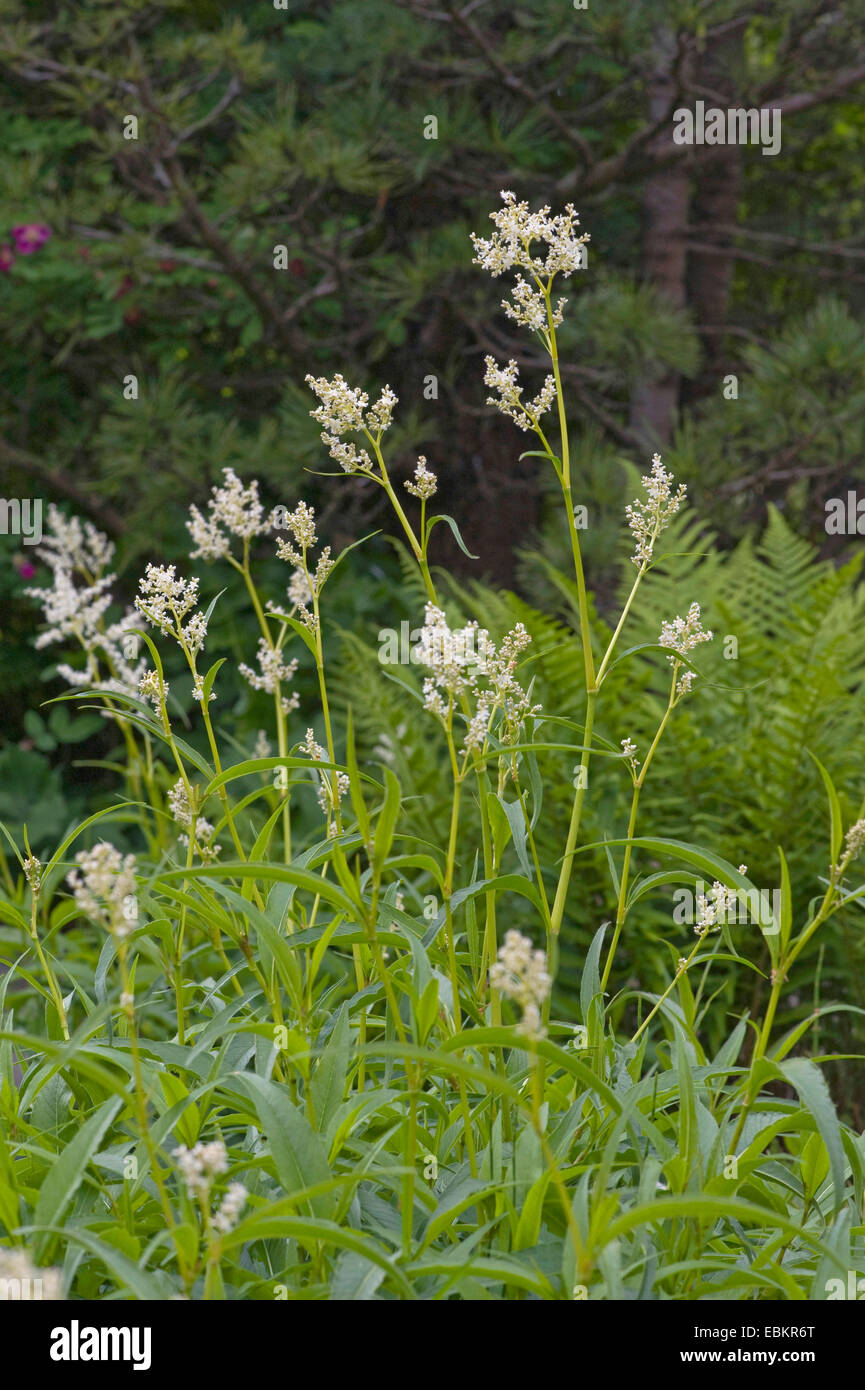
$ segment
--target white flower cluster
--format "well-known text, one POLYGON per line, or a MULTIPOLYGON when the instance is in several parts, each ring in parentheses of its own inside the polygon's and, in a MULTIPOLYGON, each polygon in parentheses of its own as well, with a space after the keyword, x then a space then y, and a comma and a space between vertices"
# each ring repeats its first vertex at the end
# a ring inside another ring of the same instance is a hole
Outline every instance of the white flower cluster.
MULTIPOLYGON (((215 830, 213 825, 203 817, 196 815, 194 823, 186 786, 180 778, 168 792, 168 803, 173 818, 177 824, 192 832, 194 851, 198 853, 204 862, 212 861, 221 851, 221 845, 213 842, 215 830)), ((181 843, 188 846, 190 838, 186 833, 179 837, 181 843)))
POLYGON ((212 1221, 213 1227, 221 1233, 226 1234, 234 1228, 246 1202, 248 1192, 245 1186, 238 1182, 233 1182, 229 1186, 227 1191, 218 1210, 214 1215, 212 1221))
POLYGON ((295 566, 287 590, 287 595, 292 606, 304 610, 312 600, 313 595, 311 586, 303 569, 295 566))
POLYGON ((43 1301, 65 1301, 61 1270, 53 1267, 42 1267, 35 1265, 28 1251, 21 1248, 0 1247, 0 1286, 4 1287, 6 1299, 14 1299, 14 1294, 9 1286, 13 1280, 16 1284, 20 1299, 39 1299, 43 1301))
POLYGON ((25 877, 35 895, 40 891, 43 865, 35 856, 29 855, 23 862, 22 866, 25 877))
POLYGON ((90 850, 76 853, 76 863, 80 868, 68 873, 67 880, 77 906, 83 915, 102 926, 118 938, 126 937, 133 928, 137 918, 137 907, 135 869, 135 855, 124 855, 108 842, 99 842, 90 850))
POLYGON ((109 574, 97 579, 86 587, 75 586, 73 570, 56 567, 54 571, 54 581, 51 589, 30 588, 26 592, 42 602, 48 629, 37 637, 35 645, 38 649, 73 636, 80 640, 85 634, 89 637, 98 634, 100 620, 113 601, 109 587, 117 576, 109 574))
POLYGON ((448 718, 454 698, 470 692, 475 696, 475 712, 469 720, 462 750, 463 755, 484 745, 497 710, 503 712, 498 734, 504 744, 516 742, 520 727, 527 716, 539 712, 541 706, 531 706, 527 695, 514 677, 519 655, 532 639, 521 622, 505 636, 497 650, 488 633, 474 621, 457 630, 450 629, 444 612, 429 602, 425 609, 425 621, 416 650, 417 661, 431 671, 423 685, 424 707, 444 721, 448 718))
POLYGON ((506 932, 503 944, 499 949, 497 962, 490 968, 490 984, 497 991, 521 1005, 524 1014, 517 1031, 536 1040, 546 1035, 541 1025, 541 1006, 550 993, 553 981, 547 971, 546 953, 542 950, 534 950, 531 940, 512 928, 506 932))
MULTIPOLYGON (((719 928, 722 923, 726 921, 729 910, 737 902, 737 895, 719 882, 715 880, 708 896, 704 894, 697 895, 696 906, 695 933, 701 935, 713 929, 719 928)), ((740 872, 744 872, 744 866, 740 866, 740 872)))
POLYGON ((637 745, 628 737, 621 740, 621 746, 626 759, 635 775, 639 764, 637 757, 637 745))
MULTIPOLYGON (((177 1165, 191 1197, 207 1202, 215 1179, 228 1170, 228 1154, 224 1144, 220 1139, 207 1143, 197 1142, 191 1150, 184 1144, 173 1150, 177 1165)), ((231 1182, 212 1218, 212 1228, 224 1235, 234 1228, 246 1202, 248 1194, 246 1187, 238 1182, 231 1182)))
POLYGON ((651 472, 641 480, 647 494, 646 499, 637 499, 626 507, 627 520, 637 546, 631 561, 640 568, 646 567, 652 557, 655 541, 681 507, 686 495, 686 487, 681 483, 676 491, 672 490, 673 474, 664 469, 660 455, 656 453, 653 457, 651 472))
POLYGON ((519 275, 511 292, 512 300, 502 300, 502 306, 507 316, 521 326, 527 327, 542 335, 547 332, 549 318, 555 328, 563 322, 563 312, 568 300, 560 297, 555 307, 550 305, 549 315, 546 298, 542 292, 533 287, 519 275))
MULTIPOLYGON (((318 544, 314 518, 315 509, 300 501, 294 512, 287 514, 285 524, 291 531, 295 541, 302 551, 313 548, 318 544)), ((277 541, 277 548, 280 558, 287 559, 300 567, 303 563, 303 557, 295 551, 291 543, 279 537, 277 541)))
POLYGON ((286 520, 286 525, 292 534, 294 542, 277 537, 277 556, 296 566, 288 590, 289 600, 299 609, 299 618, 311 630, 315 630, 316 616, 308 610, 307 605, 314 597, 319 595, 335 563, 331 556, 331 546, 324 547, 320 553, 314 573, 310 572, 306 553, 318 544, 313 508, 302 501, 286 520))
MULTIPOLYGON (((323 812, 329 816, 336 808, 340 799, 349 792, 350 782, 348 775, 344 773, 336 773, 336 795, 334 795, 333 772, 320 769, 318 775, 318 801, 323 812)), ((307 757, 315 762, 330 762, 327 751, 315 741, 313 730, 308 727, 302 748, 307 757)))
POLYGON ((138 691, 142 698, 149 701, 157 711, 160 709, 162 701, 167 699, 169 687, 168 683, 160 680, 159 672, 155 669, 147 669, 139 680, 138 691))
POLYGON ((845 849, 851 858, 857 856, 865 845, 865 819, 860 819, 852 825, 845 835, 845 849))
MULTIPOLYGON (((195 701, 202 702, 204 698, 204 687, 205 677, 200 674, 194 674, 192 696, 195 701)), ((215 691, 211 688, 208 698, 208 702, 215 700, 217 697, 215 691)), ((193 655, 200 649, 194 648, 193 655)))
MULTIPOLYGON (((703 629, 701 622, 701 614, 700 605, 694 601, 690 606, 686 618, 678 616, 671 622, 666 620, 662 625, 659 637, 659 645, 671 649, 674 654, 669 659, 671 664, 675 666, 677 657, 685 655, 701 643, 713 640, 713 631, 703 629)), ((688 669, 679 680, 676 690, 677 698, 691 690, 695 674, 688 669)))
POLYGON ((415 651, 418 663, 428 668, 433 674, 424 681, 425 708, 446 719, 451 697, 461 695, 476 685, 478 676, 494 649, 487 631, 473 621, 459 629, 451 630, 444 612, 429 601, 425 608, 424 625, 415 651), (446 702, 442 697, 442 691, 450 698, 446 702))
POLYGON ((215 1177, 227 1171, 228 1165, 228 1154, 224 1144, 220 1139, 209 1143, 197 1142, 191 1150, 184 1144, 173 1151, 179 1169, 191 1196, 206 1196, 209 1191, 215 1177))
POLYGON ((82 523, 78 517, 66 518, 54 504, 50 503, 48 509, 49 531, 45 536, 37 553, 51 568, 74 569, 89 577, 94 578, 107 568, 113 558, 115 546, 89 522, 82 523))
POLYGON ((137 615, 131 609, 117 622, 105 625, 104 616, 112 601, 110 587, 117 576, 104 573, 114 553, 114 545, 88 522, 82 524, 77 517, 66 518, 53 503, 48 506, 48 529, 35 554, 53 571, 51 588, 30 587, 26 592, 42 604, 47 628, 35 639, 37 649, 72 638, 80 644, 86 656, 86 666, 78 669, 62 662, 57 665, 58 674, 71 685, 77 687, 96 684, 117 693, 135 695, 145 664, 129 657, 129 631, 138 625, 137 615))
POLYGON ((149 622, 165 635, 172 636, 187 648, 192 659, 203 649, 207 626, 204 614, 194 611, 198 602, 199 579, 195 577, 185 580, 176 576, 174 565, 158 566, 148 563, 145 574, 139 581, 140 594, 135 601, 136 606, 149 622))
POLYGON ((835 869, 836 874, 843 871, 849 863, 859 855, 865 845, 865 819, 859 819, 849 828, 845 835, 844 852, 841 862, 835 869))
POLYGON ((391 426, 394 406, 398 403, 398 398, 388 384, 382 390, 379 400, 371 407, 366 416, 366 426, 377 438, 391 426))
POLYGON ((256 479, 245 488, 232 468, 227 467, 222 470, 225 481, 221 487, 212 487, 212 497, 208 504, 208 516, 204 517, 194 503, 190 508, 190 518, 186 523, 196 547, 191 553, 191 558, 202 558, 208 561, 226 557, 231 553, 231 535, 245 541, 271 530, 271 518, 265 518, 256 479))
POLYGON ((377 402, 369 408, 369 395, 360 389, 350 387, 340 373, 330 381, 323 377, 315 378, 309 373, 305 379, 321 404, 309 413, 323 428, 322 438, 331 456, 348 473, 370 473, 373 466, 368 452, 342 437, 349 434, 363 432, 378 442, 392 422, 393 409, 398 400, 389 385, 385 385, 377 402))
POLYGON ((428 500, 437 492, 437 477, 427 466, 426 456, 420 455, 415 469, 414 480, 406 480, 404 484, 406 490, 412 495, 423 500, 428 500))
MULTIPOLYGON (((263 637, 258 642, 257 657, 260 672, 255 671, 244 663, 239 664, 239 671, 254 689, 274 694, 282 683, 292 681, 298 666, 297 658, 285 664, 281 651, 268 645, 263 637)), ((280 701, 283 713, 288 713, 299 707, 299 697, 294 691, 290 697, 282 695, 280 701)))
POLYGON ((495 277, 512 268, 527 270, 535 278, 549 281, 556 273, 568 276, 581 267, 584 261, 583 248, 590 239, 588 234, 577 234, 579 219, 573 205, 569 203, 562 214, 551 217, 549 205, 531 213, 526 202, 517 203, 514 192, 501 191, 504 207, 490 214, 496 229, 488 240, 471 234, 476 254, 473 261, 495 277), (546 253, 542 256, 534 256, 531 249, 534 242, 546 243, 546 253))
POLYGON ((532 401, 524 402, 522 398, 523 387, 517 384, 518 364, 512 358, 505 367, 499 367, 491 356, 485 356, 486 369, 484 383, 498 394, 487 398, 487 404, 496 406, 502 413, 512 419, 521 430, 526 431, 537 428, 538 418, 549 409, 556 395, 555 378, 548 374, 540 392, 532 401))

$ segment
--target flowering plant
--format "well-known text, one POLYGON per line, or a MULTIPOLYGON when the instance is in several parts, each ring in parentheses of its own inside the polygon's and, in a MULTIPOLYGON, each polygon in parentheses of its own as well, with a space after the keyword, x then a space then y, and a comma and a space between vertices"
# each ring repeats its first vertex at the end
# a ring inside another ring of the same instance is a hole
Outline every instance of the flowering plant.
POLYGON ((227 468, 205 509, 190 508, 191 558, 235 571, 250 603, 241 678, 272 701, 272 728, 250 749, 238 748, 219 700, 221 658, 207 666, 215 599, 204 607, 201 578, 149 561, 132 610, 111 622, 112 549, 101 534, 52 508, 42 554, 53 583, 30 590, 46 614, 37 645, 78 642, 84 665, 57 667, 76 695, 98 699, 125 741, 128 794, 71 831, 44 865, 24 845, 3 913, 37 963, 26 966, 31 1029, 2 1034, 26 1061, 28 1095, 58 1075, 88 1114, 88 1147, 60 1199, 27 1143, 11 1145, 14 1203, 0 1206, 8 1242, 35 1236, 39 1261, 78 1243, 77 1292, 131 1290, 134 1297, 350 1296, 574 1299, 818 1296, 826 1258, 845 1269, 863 1260, 859 1215, 865 1171, 859 1138, 834 1115, 819 1067, 794 1051, 800 1036, 776 1038, 773 1023, 790 968, 827 921, 865 896, 854 869, 865 843, 865 801, 847 825, 829 772, 830 836, 823 887, 796 923, 784 852, 780 852, 780 910, 768 912, 746 869, 688 840, 647 833, 643 793, 666 731, 712 687, 694 659, 711 640, 698 599, 663 621, 658 639, 624 648, 622 640, 686 493, 656 454, 625 516, 634 543, 630 587, 614 627, 593 619, 573 501, 574 478, 557 338, 568 305, 557 284, 583 270, 586 241, 573 206, 554 216, 503 193, 490 238, 473 237, 477 264, 495 277, 514 274, 505 315, 536 337, 551 366, 534 398, 526 400, 515 362, 485 361, 491 404, 538 441, 534 454, 557 482, 573 567, 574 629, 582 681, 566 709, 545 709, 535 673, 544 656, 524 621, 496 633, 456 608, 455 589, 429 563, 430 534, 443 516, 429 514, 439 481, 423 455, 400 493, 384 454, 398 401, 387 385, 375 400, 342 377, 308 377, 324 445, 343 471, 383 489, 424 606, 410 686, 423 739, 435 745, 448 811, 445 835, 410 832, 391 739, 360 745, 353 717, 335 718, 330 668, 331 576, 346 556, 321 543, 313 506, 265 508, 258 486, 227 468), (692 939, 676 940, 666 987, 652 993, 630 983, 621 958, 649 895, 698 877, 692 939), (707 1057, 702 1032, 711 973, 725 954, 744 970, 755 942, 768 962, 769 1000, 761 1020, 742 1019, 716 1056, 707 1057), (577 1000, 564 999, 560 949, 588 850, 602 851, 609 873, 577 1000), (650 669, 665 691, 652 735, 637 743, 608 696, 621 665, 650 669), (631 801, 627 824, 602 844, 586 843, 584 813, 599 762, 610 764, 631 801), (539 848, 546 759, 563 751, 578 762, 555 857, 539 848), (163 665, 164 652, 178 652, 191 685, 194 728, 180 731, 163 665), (262 593, 256 558, 264 546, 289 565, 284 595, 262 593), (731 937, 729 909, 757 897, 751 940, 731 937), (100 1199, 125 1229, 122 1241, 104 1238, 100 1199), (798 1129, 808 1140, 778 1158, 778 1134, 798 1129), (318 700, 308 709, 295 681, 308 672, 318 700), (75 1196, 76 1222, 60 1240, 56 1228, 75 1196), (767 1082, 782 1080, 794 1097, 768 1096, 767 1082), (124 1240, 141 1253, 137 1263, 116 1256, 124 1240), (37 999, 48 1017, 49 1040, 40 1038, 37 999), (23 1226, 17 1209, 43 1191, 23 1226), (635 877, 635 853, 654 870, 635 877))

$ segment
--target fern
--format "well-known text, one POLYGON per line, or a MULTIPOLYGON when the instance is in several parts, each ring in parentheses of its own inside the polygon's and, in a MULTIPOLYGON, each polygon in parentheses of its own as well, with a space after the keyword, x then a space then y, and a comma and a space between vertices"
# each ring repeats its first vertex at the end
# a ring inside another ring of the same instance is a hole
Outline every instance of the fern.
MULTIPOLYGON (((753 879, 770 891, 778 882, 777 846, 782 845, 795 883, 804 885, 793 909, 800 914, 827 871, 823 834, 815 835, 812 808, 823 795, 809 749, 832 771, 846 814, 854 810, 853 793, 865 780, 865 646, 860 637, 865 596, 858 582, 861 558, 837 570, 795 535, 780 513, 771 508, 765 532, 727 552, 716 550, 711 533, 686 515, 677 517, 666 536, 666 551, 650 572, 622 640, 622 649, 657 641, 660 624, 698 599, 716 640, 701 652, 701 676, 693 699, 677 712, 651 772, 655 834, 693 838, 735 862, 746 861, 753 879)), ((538 740, 579 745, 584 699, 572 582, 544 556, 525 554, 522 562, 558 600, 554 617, 512 592, 448 580, 447 608, 488 628, 495 639, 520 620, 532 637, 527 667, 535 681, 533 696, 547 710, 565 711, 576 727, 538 720, 538 740)), ((425 840, 444 825, 449 810, 436 774, 439 750, 417 702, 370 657, 370 647, 353 634, 345 634, 336 674, 337 699, 353 709, 359 744, 371 764, 388 750, 408 797, 414 834, 425 840)), ((597 733, 615 747, 627 735, 645 749, 666 700, 667 667, 660 655, 636 655, 610 670, 597 733)), ((611 910, 613 895, 609 863, 603 849, 580 854, 564 923, 558 1005, 561 1015, 574 1016, 578 976, 591 936, 611 910)), ((643 899, 624 936, 633 976, 646 989, 659 989, 681 944, 681 928, 672 928, 670 898, 643 899)), ((546 800, 535 830, 540 862, 548 867, 547 892, 552 893, 570 805, 575 753, 542 752, 546 800)), ((620 766, 600 757, 592 770, 593 797, 587 802, 582 843, 620 838, 625 832, 630 792, 620 766)), ((865 950, 848 922, 840 919, 826 931, 821 989, 830 992, 850 975, 851 959, 865 966, 865 950)), ((785 1013, 790 1022, 813 1006, 813 962, 804 961, 791 983, 785 1013)), ((719 987, 729 1007, 751 1005, 751 985, 732 964, 719 987)), ((418 624, 426 597, 408 556, 402 555, 402 584, 415 606, 412 627, 418 624)), ((469 807, 462 870, 469 875, 479 842, 469 807)), ((634 580, 624 544, 618 556, 620 599, 634 580)), ((591 618, 596 652, 609 640, 609 628, 593 608, 591 618)), ((839 1049, 856 1041, 850 1023, 839 1026, 839 1049)), ((419 688, 411 667, 390 673, 419 688)), ((517 903, 511 908, 518 923, 524 909, 517 903)))

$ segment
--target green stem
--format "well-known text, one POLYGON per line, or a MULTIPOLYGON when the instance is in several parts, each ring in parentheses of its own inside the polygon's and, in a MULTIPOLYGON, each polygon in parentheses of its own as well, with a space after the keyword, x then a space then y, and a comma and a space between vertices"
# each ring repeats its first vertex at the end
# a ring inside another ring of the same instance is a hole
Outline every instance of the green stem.
POLYGON ((577 788, 575 794, 564 855, 551 915, 550 932, 554 942, 560 932, 573 864, 573 856, 577 841, 585 792, 587 784, 591 742, 597 692, 592 690, 587 697, 584 743, 577 788))
MULTIPOLYGON (((640 793, 645 782, 650 766, 676 702, 676 686, 679 664, 675 663, 673 667, 672 681, 668 704, 652 743, 635 782, 630 815, 626 838, 630 842, 634 836, 640 793)), ((606 989, 621 932, 623 927, 626 914, 626 902, 632 846, 629 842, 625 848, 622 873, 620 882, 615 927, 601 983, 602 991, 606 989)))
POLYGON ((69 1042, 70 1035, 65 1007, 61 991, 55 974, 48 961, 39 938, 37 926, 37 912, 39 897, 38 891, 31 891, 31 912, 29 933, 48 984, 60 1024, 64 1039, 69 1042))
POLYGON ((640 1025, 631 1040, 632 1043, 636 1041, 644 1030, 655 1016, 676 985, 678 981, 685 972, 705 940, 706 930, 700 934, 697 942, 683 964, 678 969, 671 983, 657 1001, 655 1005, 640 1025))

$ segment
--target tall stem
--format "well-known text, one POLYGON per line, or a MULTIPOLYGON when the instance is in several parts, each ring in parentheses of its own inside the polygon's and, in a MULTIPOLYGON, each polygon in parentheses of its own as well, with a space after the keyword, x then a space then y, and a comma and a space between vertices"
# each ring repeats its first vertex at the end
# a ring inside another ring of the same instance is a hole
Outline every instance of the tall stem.
MULTIPOLYGON (((544 288, 548 325, 548 343, 555 383, 561 443, 561 483, 575 570, 587 699, 583 744, 579 778, 574 798, 563 860, 551 916, 550 935, 556 959, 558 955, 558 935, 561 927, 573 866, 573 857, 576 846, 588 777, 596 702, 598 688, 594 670, 586 588, 579 541, 574 514, 571 486, 570 457, 566 414, 560 370, 553 312, 550 300, 551 283, 544 288)), ((555 979, 557 959, 550 962, 550 972, 555 979)))
POLYGON ((591 741, 597 692, 592 691, 587 698, 584 743, 577 786, 572 809, 564 855, 551 915, 550 930, 553 941, 557 939, 561 927, 572 869, 574 851, 576 846, 588 777, 591 741))
POLYGON ((668 704, 655 736, 638 775, 635 780, 627 834, 627 840, 619 889, 615 927, 601 983, 602 991, 606 988, 626 914, 627 891, 632 847, 630 843, 634 835, 640 794, 659 743, 676 702, 676 687, 679 665, 675 663, 673 669, 672 680, 668 704))
MULTIPOLYGON (((614 932, 610 945, 606 963, 601 982, 601 991, 605 992, 625 917, 628 880, 632 846, 629 842, 626 846, 620 883, 614 932)), ((639 801, 641 787, 638 783, 634 788, 627 835, 629 841, 633 838, 639 801)))
POLYGON ((57 1013, 64 1039, 69 1042, 70 1035, 65 1007, 61 991, 54 972, 48 961, 39 938, 37 924, 37 913, 39 894, 37 889, 33 889, 31 893, 31 909, 29 933, 48 984, 52 999, 57 1013))
MULTIPOLYGON (((229 556, 231 563, 242 575, 254 609, 264 641, 272 652, 277 649, 274 643, 249 565, 249 539, 244 544, 244 552, 242 565, 229 556)), ((278 679, 275 684, 274 697, 275 719, 279 757, 287 757, 288 744, 285 714, 282 707, 281 685, 278 679)), ((289 797, 287 788, 280 787, 280 791, 283 798, 282 821, 284 861, 287 865, 291 862, 291 834, 289 797)))

